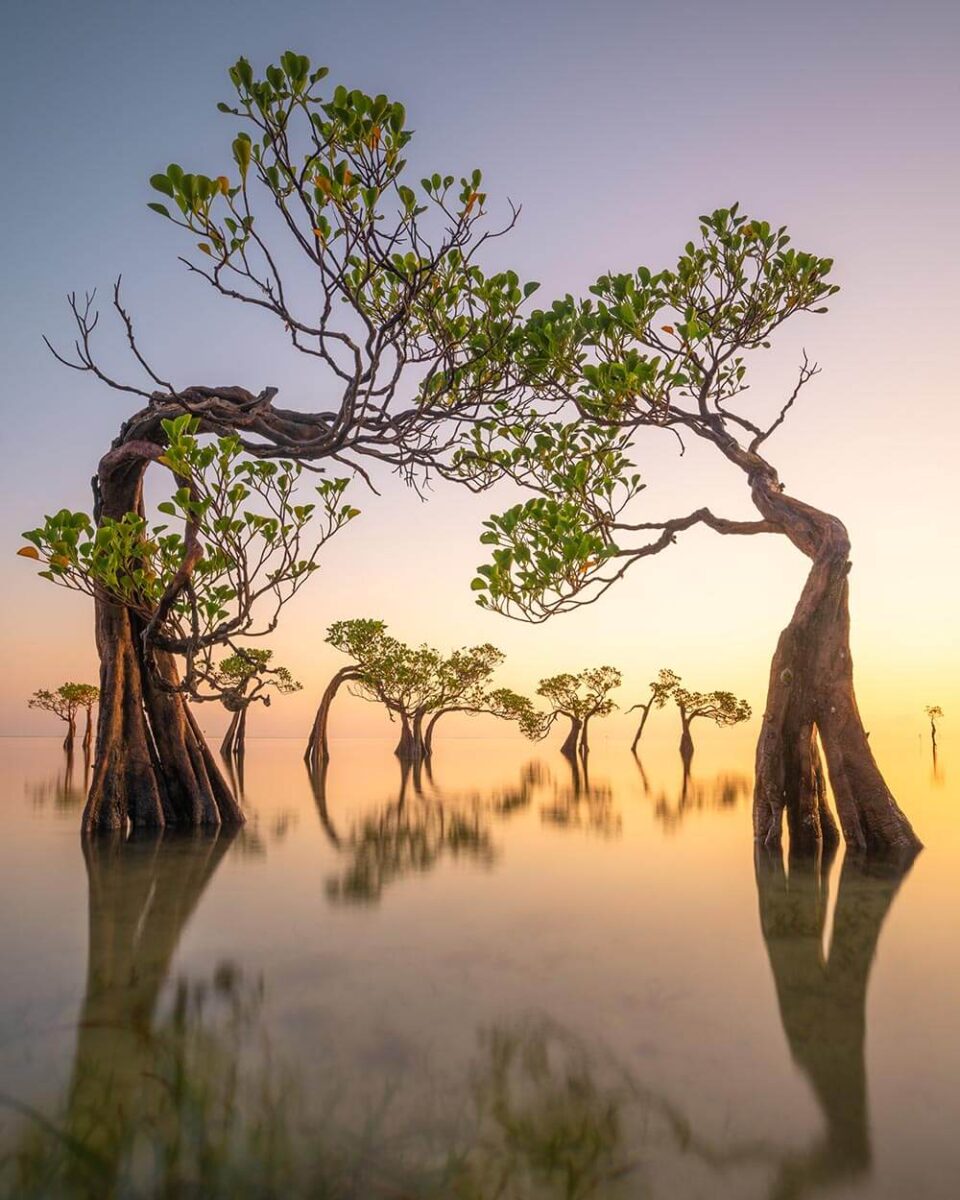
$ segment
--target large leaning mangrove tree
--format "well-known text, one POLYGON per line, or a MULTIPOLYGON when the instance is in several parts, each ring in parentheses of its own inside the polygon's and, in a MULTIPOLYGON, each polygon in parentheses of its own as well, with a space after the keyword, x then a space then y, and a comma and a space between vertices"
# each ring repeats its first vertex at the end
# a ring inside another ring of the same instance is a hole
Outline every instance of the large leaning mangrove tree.
POLYGON ((825 303, 838 289, 830 282, 831 260, 793 248, 785 229, 746 217, 735 206, 701 216, 698 233, 671 268, 602 275, 584 301, 568 296, 533 314, 526 327, 525 367, 531 384, 524 414, 509 413, 478 426, 459 459, 460 474, 478 488, 507 476, 535 494, 489 521, 481 540, 493 546, 492 559, 473 582, 481 605, 536 622, 595 600, 638 563, 669 548, 686 530, 702 526, 723 535, 785 536, 812 564, 795 611, 775 650, 756 758, 755 836, 762 845, 778 844, 785 810, 794 848, 811 848, 838 836, 826 799, 820 755, 824 752, 844 838, 856 850, 914 852, 920 843, 884 781, 867 739, 854 694, 848 601, 849 537, 840 519, 786 493, 766 448, 819 368, 805 357, 788 395, 768 405, 746 400, 748 358, 767 347, 780 327, 800 314, 826 311, 825 303), (637 438, 649 429, 704 443, 741 475, 759 519, 726 519, 703 507, 662 520, 638 520, 626 511, 644 486, 630 459, 637 438))
POLYGON ((41 558, 44 575, 93 593, 101 667, 101 698, 96 767, 84 819, 85 829, 239 822, 243 817, 187 705, 190 698, 216 698, 214 651, 271 631, 280 607, 318 564, 313 550, 355 512, 337 503, 344 478, 377 466, 417 484, 463 425, 509 397, 518 309, 536 284, 521 285, 512 270, 485 276, 477 260, 487 241, 514 225, 513 207, 501 228, 489 228, 480 171, 459 177, 434 172, 409 183, 406 157, 412 136, 402 104, 341 86, 325 91, 327 70, 290 51, 260 77, 243 58, 230 71, 234 97, 219 106, 239 128, 227 158, 201 174, 174 163, 150 180, 159 197, 150 206, 186 238, 190 274, 253 315, 275 322, 316 378, 317 401, 311 411, 280 408, 275 387, 177 383, 147 356, 116 286, 112 306, 142 382, 121 379, 103 363, 93 344, 98 317, 92 298, 70 297, 77 337, 60 361, 139 401, 95 472, 93 517, 62 512, 32 534, 26 555, 41 558), (314 547, 294 547, 299 528, 310 515, 291 489, 302 466, 323 473, 321 499, 328 523, 314 547), (159 529, 145 518, 144 479, 151 466, 172 473, 176 490, 166 512, 177 528, 159 529))

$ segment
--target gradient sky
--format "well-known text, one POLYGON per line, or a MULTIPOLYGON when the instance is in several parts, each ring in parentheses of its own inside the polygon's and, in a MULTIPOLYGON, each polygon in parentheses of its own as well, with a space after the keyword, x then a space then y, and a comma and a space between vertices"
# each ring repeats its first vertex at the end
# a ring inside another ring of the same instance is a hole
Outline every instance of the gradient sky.
MULTIPOLYGON (((65 292, 109 285, 119 272, 149 356, 176 382, 279 386, 282 404, 314 406, 326 382, 288 352, 267 320, 218 300, 178 266, 178 232, 147 211, 149 175, 173 159, 214 175, 226 165, 235 122, 214 109, 228 94, 225 69, 242 52, 261 68, 291 47, 331 66, 331 80, 403 100, 413 129, 412 165, 457 174, 481 165, 491 197, 523 202, 522 222, 495 253, 542 286, 538 299, 584 288, 603 270, 666 265, 695 230, 697 213, 739 199, 746 211, 790 228, 797 245, 834 258, 842 292, 828 317, 806 318, 777 343, 754 380, 758 408, 790 389, 802 345, 823 367, 795 415, 767 447, 790 492, 842 516, 852 533, 854 646, 861 703, 868 718, 922 724, 921 705, 935 701, 960 720, 960 543, 957 532, 960 408, 955 371, 960 99, 960 5, 944 0, 777 3, 698 0, 523 3, 262 1, 6 0, 0 33, 5 99, 2 306, 4 484, 1 733, 52 733, 49 720, 24 708, 29 692, 72 678, 96 678, 90 607, 86 599, 50 588, 15 553, 21 532, 61 506, 89 508, 89 477, 131 406, 57 364, 44 351, 40 332, 69 337, 65 292)), ((482 555, 476 536, 492 502, 441 484, 427 506, 393 482, 382 498, 360 496, 363 517, 329 547, 324 569, 290 608, 274 647, 306 685, 304 693, 251 716, 251 734, 301 735, 337 655, 322 643, 328 622, 348 615, 381 615, 401 637, 447 644, 492 640, 510 654, 501 682, 526 689, 542 674, 606 662, 621 666, 633 693, 667 663, 698 687, 732 687, 761 708, 770 653, 803 583, 806 561, 782 539, 722 539, 702 531, 638 569, 599 605, 541 626, 528 627, 477 610, 467 586, 482 555)), ((653 436, 639 451, 648 520, 708 503, 727 516, 751 514, 741 475, 701 453, 678 460, 671 442, 653 436)), ((337 732, 360 735, 385 729, 381 715, 351 700, 338 717, 337 732)), ((224 723, 209 705, 201 718, 210 731, 224 723)))

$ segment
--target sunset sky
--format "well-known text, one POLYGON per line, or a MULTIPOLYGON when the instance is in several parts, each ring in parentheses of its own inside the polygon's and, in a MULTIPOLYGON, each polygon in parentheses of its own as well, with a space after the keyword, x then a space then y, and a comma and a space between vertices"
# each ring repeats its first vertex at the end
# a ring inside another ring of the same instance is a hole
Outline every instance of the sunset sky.
MULTIPOLYGON (((2 317, 4 479, 1 734, 56 732, 56 722, 25 708, 33 689, 97 676, 90 602, 46 585, 17 553, 20 533, 60 507, 90 508, 89 479, 133 402, 57 365, 44 349, 40 334, 70 344, 66 292, 97 287, 104 297, 119 273, 145 349, 175 382, 276 387, 288 407, 322 407, 328 381, 287 347, 269 320, 214 297, 176 261, 186 247, 177 231, 147 210, 149 176, 173 160, 214 175, 227 166, 236 122, 215 109, 229 95, 225 69, 242 53, 260 69, 290 47, 331 68, 331 79, 404 101, 414 137, 412 173, 483 170, 493 213, 503 213, 507 196, 524 206, 518 227, 489 260, 542 283, 537 302, 585 289, 601 271, 668 266, 695 231, 698 213, 739 200, 745 211, 789 228, 798 247, 834 257, 841 291, 827 317, 799 317, 757 368, 751 395, 759 413, 780 407, 804 347, 823 369, 768 449, 789 492, 841 516, 851 532, 853 633, 860 701, 866 720, 923 726, 922 705, 936 702, 960 722, 960 538, 957 534, 960 397, 954 369, 960 236, 957 232, 960 5, 943 0, 780 3, 700 0, 340 2, 211 0, 184 2, 9 0, 0 33, 7 112, 4 142, 2 317)), ((699 531, 634 572, 598 605, 534 628, 478 610, 469 591, 481 519, 506 502, 439 483, 426 505, 392 479, 380 498, 355 490, 362 517, 330 545, 322 570, 288 610, 273 647, 306 688, 251 718, 251 735, 305 736, 323 682, 343 661, 322 640, 333 619, 381 615, 400 638, 450 645, 492 640, 509 655, 498 679, 523 691, 547 673, 610 662, 625 671, 624 708, 635 701, 660 666, 672 666, 695 688, 731 687, 762 710, 769 656, 805 579, 806 562, 783 538, 730 539, 699 531)), ((742 476, 702 452, 679 457, 670 438, 651 435, 636 448, 647 486, 634 519, 655 519, 706 504, 727 517, 752 515, 742 476)), ((355 736, 385 731, 385 718, 357 701, 345 702, 334 731, 355 736)), ((103 341, 118 374, 133 373, 111 333, 103 341)), ((205 706, 200 720, 212 732, 226 723, 219 707, 205 706)))

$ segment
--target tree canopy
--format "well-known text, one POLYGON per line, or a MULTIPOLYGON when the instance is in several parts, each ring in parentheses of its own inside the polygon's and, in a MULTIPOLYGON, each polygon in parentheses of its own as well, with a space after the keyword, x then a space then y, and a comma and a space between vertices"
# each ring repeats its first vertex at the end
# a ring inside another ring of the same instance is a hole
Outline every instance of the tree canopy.
POLYGON ((700 523, 721 533, 779 532, 773 524, 720 519, 705 508, 662 521, 633 521, 625 511, 645 488, 630 456, 637 434, 647 428, 671 432, 682 448, 685 435, 704 439, 745 469, 779 427, 818 367, 805 358, 792 392, 767 420, 742 403, 747 389, 747 355, 769 347, 772 335, 785 321, 801 312, 826 312, 824 302, 839 289, 827 281, 833 260, 793 249, 786 229, 741 215, 735 205, 700 217, 698 242, 689 241, 674 268, 602 275, 590 289, 592 298, 577 301, 569 295, 534 313, 524 325, 520 359, 529 401, 519 414, 514 406, 475 425, 455 457, 454 472, 477 489, 506 476, 536 495, 486 522, 481 541, 493 547, 491 562, 481 567, 473 584, 480 605, 535 621, 596 600, 634 564, 671 546, 679 533, 700 523))
POLYGON ((79 710, 92 708, 99 699, 99 688, 94 685, 69 682, 61 685, 54 691, 43 689, 36 691, 28 701, 28 707, 50 712, 67 722, 73 722, 79 710))

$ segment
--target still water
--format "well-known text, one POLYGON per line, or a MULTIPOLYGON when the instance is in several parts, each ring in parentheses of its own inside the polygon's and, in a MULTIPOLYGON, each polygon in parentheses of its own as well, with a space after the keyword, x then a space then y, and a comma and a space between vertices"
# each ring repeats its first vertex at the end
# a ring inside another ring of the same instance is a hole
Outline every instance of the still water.
POLYGON ((402 774, 385 741, 336 742, 326 778, 308 777, 295 741, 251 741, 241 782, 250 823, 236 836, 80 840, 83 761, 68 771, 56 740, 0 740, 0 1196, 88 1197, 556 1198, 957 1197, 960 1187, 960 795, 946 746, 935 772, 924 740, 891 733, 879 756, 927 848, 906 874, 836 859, 817 868, 752 857, 749 756, 717 738, 698 750, 687 786, 669 747, 653 747, 640 766, 623 746, 598 740, 585 778, 557 754, 519 741, 447 740, 437 745, 432 772, 402 774))

